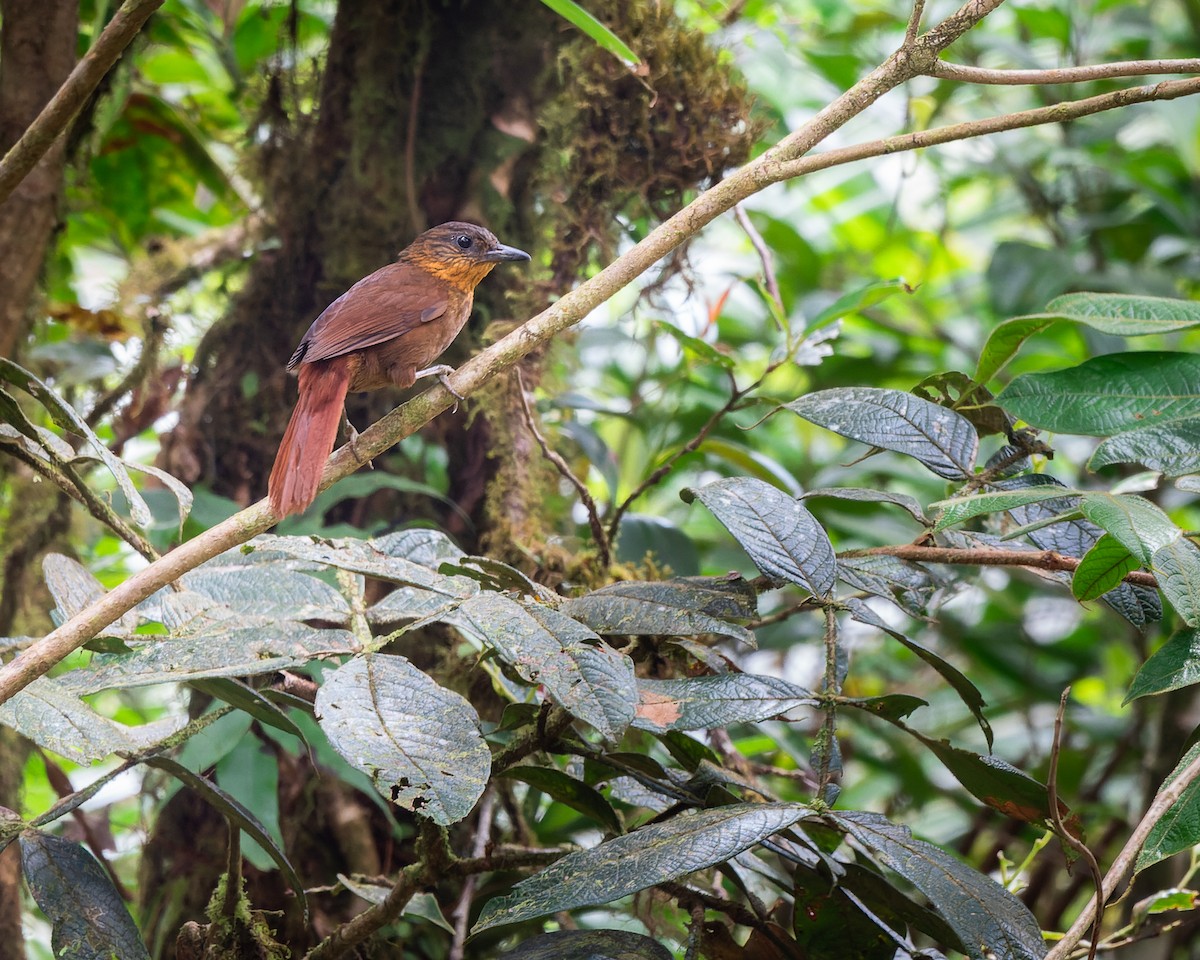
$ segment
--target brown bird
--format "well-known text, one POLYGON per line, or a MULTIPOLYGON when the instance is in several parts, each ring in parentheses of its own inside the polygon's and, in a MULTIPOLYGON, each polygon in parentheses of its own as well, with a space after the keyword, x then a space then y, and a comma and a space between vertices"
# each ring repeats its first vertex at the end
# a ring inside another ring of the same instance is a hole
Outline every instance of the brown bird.
POLYGON ((527 252, 502 244, 488 229, 466 222, 448 222, 422 233, 390 264, 362 279, 326 308, 308 330, 287 365, 289 371, 298 368, 299 398, 283 438, 268 483, 271 507, 279 518, 305 510, 315 498, 323 469, 335 441, 347 393, 391 386, 408 389, 419 377, 436 376, 450 389, 445 377, 453 369, 445 365, 430 366, 456 338, 471 313, 474 288, 499 262, 529 260, 527 252))

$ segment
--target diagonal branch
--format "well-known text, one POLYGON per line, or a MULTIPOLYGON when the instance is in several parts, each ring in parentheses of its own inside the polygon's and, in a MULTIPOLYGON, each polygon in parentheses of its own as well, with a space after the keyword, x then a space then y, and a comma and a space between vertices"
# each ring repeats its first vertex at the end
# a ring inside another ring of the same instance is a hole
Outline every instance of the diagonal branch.
MULTIPOLYGON (((734 205, 772 184, 842 163, 1035 125, 1053 123, 1137 103, 1173 99, 1200 93, 1200 78, 1165 82, 1034 110, 900 136, 805 158, 803 154, 901 83, 931 69, 942 49, 1001 4, 1001 0, 973 0, 933 30, 906 46, 784 140, 698 197, 593 277, 560 298, 554 304, 464 364, 450 379, 457 393, 469 395, 536 348, 568 329, 734 205)), ((148 596, 206 560, 269 529, 277 520, 265 499, 236 514, 143 569, 0 668, 1 704, 148 596)), ((414 432, 456 401, 444 387, 437 386, 395 409, 359 436, 356 445, 360 455, 370 460, 414 432)), ((322 489, 357 469, 359 461, 345 446, 333 454, 323 476, 322 489)))
POLYGON ((1186 59, 1165 59, 1117 62, 1061 68, 1035 69, 990 69, 938 61, 929 73, 932 77, 960 82, 993 85, 1041 85, 1084 82, 1096 80, 1168 74, 1183 74, 1200 73, 1200 58, 1186 59))
POLYGON ((0 161, 0 203, 4 202, 73 120, 153 12, 162 5, 163 0, 126 0, 86 54, 76 65, 63 85, 17 142, 0 161))

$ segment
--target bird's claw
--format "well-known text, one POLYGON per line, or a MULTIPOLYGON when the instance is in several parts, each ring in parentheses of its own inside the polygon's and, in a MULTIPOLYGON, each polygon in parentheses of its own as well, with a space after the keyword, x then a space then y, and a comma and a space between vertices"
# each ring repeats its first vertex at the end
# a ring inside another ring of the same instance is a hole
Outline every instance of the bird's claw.
POLYGON ((374 470, 373 461, 364 458, 360 453, 357 446, 357 442, 359 434, 350 421, 348 415, 344 411, 343 416, 343 423, 347 432, 347 442, 357 463, 360 467, 364 465, 369 469, 374 470))
POLYGON ((454 368, 445 364, 439 364, 417 372, 415 376, 417 379, 428 376, 434 376, 447 391, 457 399, 451 411, 456 412, 458 408, 458 401, 465 401, 466 398, 453 387, 448 379, 448 375, 455 372, 454 368))

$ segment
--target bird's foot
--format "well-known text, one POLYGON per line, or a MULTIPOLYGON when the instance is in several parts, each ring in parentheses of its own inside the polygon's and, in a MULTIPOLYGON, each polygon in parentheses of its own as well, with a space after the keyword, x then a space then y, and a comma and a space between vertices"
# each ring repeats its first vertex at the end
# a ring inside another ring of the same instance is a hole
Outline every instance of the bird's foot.
POLYGON ((370 469, 374 469, 372 461, 363 457, 360 453, 357 446, 357 442, 359 434, 350 421, 347 413, 343 410, 343 424, 347 433, 347 442, 351 449, 352 453, 360 467, 365 465, 370 469))
MULTIPOLYGON (((459 401, 465 401, 465 397, 453 388, 447 375, 455 372, 454 368, 445 364, 438 364, 416 372, 415 378, 419 379, 423 377, 432 376, 436 377, 443 387, 459 401)), ((457 401, 452 409, 456 411, 458 407, 457 401)))

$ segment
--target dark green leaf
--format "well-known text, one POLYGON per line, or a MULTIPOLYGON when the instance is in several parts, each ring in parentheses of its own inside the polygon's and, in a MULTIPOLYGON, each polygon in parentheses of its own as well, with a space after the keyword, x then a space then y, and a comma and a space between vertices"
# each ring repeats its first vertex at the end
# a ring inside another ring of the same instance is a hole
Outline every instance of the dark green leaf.
POLYGON ((0 722, 11 727, 40 746, 81 764, 92 763, 119 752, 134 752, 156 744, 183 726, 184 717, 166 717, 140 726, 130 727, 102 716, 63 685, 67 677, 56 678, 41 677, 0 705, 0 722))
POLYGON ((1117 434, 1106 439, 1099 445, 1089 461, 1088 468, 1094 470, 1116 463, 1138 463, 1171 477, 1181 476, 1200 470, 1200 417, 1188 417, 1117 434))
MULTIPOLYGON (((1195 778, 1184 790, 1178 799, 1151 830, 1136 862, 1135 872, 1139 872, 1150 866, 1200 843, 1200 778, 1195 778)), ((1200 744, 1194 744, 1163 783, 1164 788, 1174 782, 1186 769, 1200 757, 1200 744)))
POLYGON ((279 868, 301 904, 307 919, 308 909, 304 887, 282 848, 275 841, 254 814, 213 782, 193 772, 170 758, 158 756, 143 761, 148 765, 164 771, 197 793, 232 825, 242 830, 266 852, 279 868))
POLYGON ((847 699, 839 702, 890 720, 901 720, 908 716, 920 707, 929 705, 927 701, 915 696, 904 694, 893 694, 876 697, 847 699))
POLYGON ((1051 431, 1096 436, 1109 436, 1137 428, 1200 414, 1200 356, 1186 353, 1139 352, 1104 355, 1090 359, 1075 367, 1051 372, 1026 374, 1014 379, 998 398, 1003 408, 1034 426, 1051 431))
POLYGON ((881 502, 897 505, 907 511, 915 520, 924 525, 929 524, 921 503, 915 498, 906 494, 866 488, 820 488, 808 491, 801 496, 802 501, 816 497, 828 497, 850 501, 881 502))
POLYGON ((464 602, 447 622, 475 634, 530 684, 541 685, 555 703, 596 728, 608 741, 618 740, 633 719, 637 697, 632 661, 601 642, 597 635, 570 617, 537 603, 521 604, 505 595, 484 591, 464 602))
POLYGON ((657 320, 654 325, 676 340, 688 355, 704 364, 718 366, 728 370, 735 369, 735 360, 733 356, 722 352, 706 341, 688 334, 673 324, 663 320, 657 320))
POLYGON ((1131 683, 1125 702, 1144 696, 1162 693, 1200 682, 1200 630, 1190 627, 1176 631, 1141 667, 1131 683))
POLYGON ((989 749, 992 745, 992 729, 983 714, 983 708, 986 704, 977 687, 955 667, 931 651, 912 640, 902 633, 887 626, 885 622, 861 600, 851 599, 847 605, 853 619, 880 629, 909 649, 941 675, 958 694, 975 718, 985 736, 989 749))
POLYGON ((685 489, 681 495, 687 502, 698 498, 734 536, 764 575, 775 580, 792 582, 806 588, 815 596, 827 597, 833 589, 836 579, 836 559, 828 536, 813 516, 791 496, 760 480, 747 478, 730 478, 713 482, 697 490, 685 489))
POLYGON ((803 418, 848 438, 915 458, 939 476, 953 480, 960 480, 972 476, 978 446, 978 435, 969 422, 959 414, 947 408, 902 391, 861 387, 821 390, 783 405, 803 418))
POLYGON ((683 578, 674 580, 649 582, 622 581, 564 602, 559 610, 601 634, 640 635, 679 635, 712 634, 729 637, 753 646, 754 633, 729 620, 754 618, 757 614, 754 590, 742 578, 683 578))
POLYGON ((619 834, 623 832, 621 821, 607 800, 594 788, 556 769, 544 767, 518 766, 504 770, 501 776, 523 782, 561 803, 583 814, 613 833, 619 834))
POLYGON ((858 289, 845 293, 808 322, 804 332, 808 334, 852 313, 859 313, 883 302, 898 292, 911 292, 906 282, 901 279, 872 282, 858 289))
POLYGON ((1112 534, 1105 534, 1086 554, 1072 576, 1072 594, 1081 602, 1096 599, 1116 587, 1126 575, 1140 567, 1139 561, 1112 534))
POLYGON ((491 754, 481 735, 477 712, 463 697, 441 687, 401 656, 367 654, 353 658, 328 677, 318 691, 315 706, 318 720, 333 746, 351 765, 370 775, 377 790, 400 806, 445 825, 459 821, 469 813, 484 790, 491 771, 491 754))
MULTIPOLYGON (((22 866, 31 894, 52 925, 51 944, 55 956, 92 960, 149 960, 149 955, 140 934, 123 901, 101 864, 81 845, 30 829, 20 835, 22 866)), ((8 936, 17 936, 17 931, 8 930, 8 936)))
POLYGON ((839 812, 828 815, 884 865, 897 873, 923 893, 953 929, 970 956, 992 955, 1010 960, 1040 960, 1046 955, 1047 949, 1037 922, 1024 904, 993 880, 967 867, 934 845, 915 839, 906 827, 894 825, 878 814, 855 812, 839 812))
POLYGON ((598 929, 594 930, 564 930, 541 934, 524 940, 513 949, 504 953, 505 960, 671 960, 673 954, 660 943, 640 934, 621 930, 598 929))
POLYGON ((474 928, 475 932, 579 907, 599 905, 728 860, 810 814, 803 804, 748 803, 705 810, 691 810, 589 849, 572 853, 539 873, 517 884, 509 895, 488 901, 474 928))
POLYGON ((634 726, 654 732, 707 729, 763 720, 786 713, 796 707, 816 703, 810 691, 778 678, 737 673, 726 673, 721 675, 670 680, 638 680, 639 701, 634 726))

